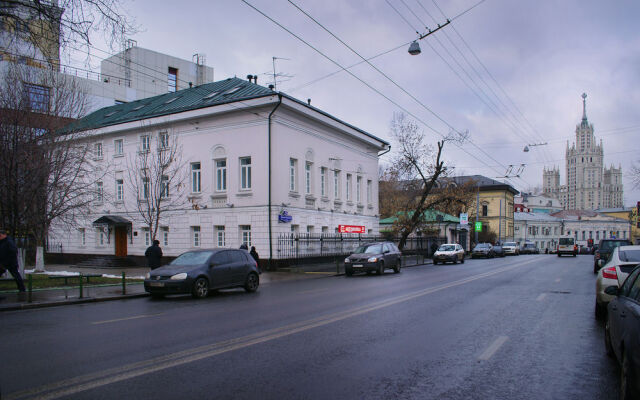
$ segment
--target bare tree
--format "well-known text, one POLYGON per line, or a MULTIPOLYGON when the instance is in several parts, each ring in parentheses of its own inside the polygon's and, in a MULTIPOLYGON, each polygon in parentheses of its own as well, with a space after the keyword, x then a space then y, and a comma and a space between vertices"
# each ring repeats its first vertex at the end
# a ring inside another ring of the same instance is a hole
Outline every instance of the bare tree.
POLYGON ((182 161, 182 149, 175 136, 169 136, 168 132, 158 134, 156 147, 152 147, 152 138, 150 134, 146 138, 139 151, 128 159, 128 184, 136 195, 136 210, 148 228, 152 240, 156 239, 161 219, 165 213, 182 207, 186 204, 185 190, 181 190, 187 180, 188 174, 182 161))
MULTIPOLYGON (((80 84, 72 78, 49 70, 41 70, 10 63, 0 81, 0 182, 0 221, 12 234, 36 239, 39 256, 53 221, 73 224, 78 216, 86 213, 95 196, 95 171, 90 149, 81 136, 70 128, 63 130, 73 119, 83 116, 87 101, 87 96, 80 84)), ((37 258, 35 266, 43 266, 37 258)))
POLYGON ((462 208, 470 199, 470 191, 465 188, 444 186, 441 190, 437 188, 438 182, 448 175, 449 170, 442 159, 442 152, 447 141, 461 139, 457 134, 455 138, 446 138, 437 142, 437 150, 432 146, 426 143, 423 133, 415 122, 409 119, 402 113, 395 113, 391 123, 391 134, 398 143, 399 149, 390 162, 390 166, 384 173, 380 183, 380 210, 382 216, 393 216, 397 218, 393 229, 400 234, 399 249, 403 248, 409 235, 419 229, 429 230, 425 223, 425 212, 430 209, 449 210, 457 206, 462 208))

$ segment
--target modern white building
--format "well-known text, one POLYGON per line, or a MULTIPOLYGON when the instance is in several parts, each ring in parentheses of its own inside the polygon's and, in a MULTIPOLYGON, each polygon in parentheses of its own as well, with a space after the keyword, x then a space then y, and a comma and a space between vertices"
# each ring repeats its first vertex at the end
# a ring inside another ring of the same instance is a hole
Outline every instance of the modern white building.
POLYGON ((354 225, 366 233, 378 234, 378 154, 390 148, 387 142, 292 97, 258 85, 253 81, 232 78, 101 109, 79 121, 76 128, 83 132, 87 144, 94 149, 96 177, 100 189, 93 208, 72 231, 59 227, 50 233, 50 243, 60 243, 67 253, 89 255, 142 255, 152 239, 136 208, 140 194, 131 188, 143 174, 136 169, 134 160, 140 153, 161 151, 179 145, 183 171, 188 177, 186 181, 166 188, 170 200, 183 196, 186 201, 161 215, 158 237, 165 255, 177 255, 187 250, 214 246, 237 247, 242 243, 256 246, 262 259, 278 259, 277 239, 283 233, 334 233, 340 225, 354 225))

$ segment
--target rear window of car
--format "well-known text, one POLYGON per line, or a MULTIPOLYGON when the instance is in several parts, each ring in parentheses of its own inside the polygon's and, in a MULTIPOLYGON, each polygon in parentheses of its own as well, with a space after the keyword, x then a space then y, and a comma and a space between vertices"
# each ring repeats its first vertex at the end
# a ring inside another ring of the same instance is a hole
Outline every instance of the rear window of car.
POLYGON ((516 246, 516 243, 514 242, 506 242, 505 241, 504 246, 516 246))
POLYGON ((609 252, 615 248, 624 245, 630 245, 629 241, 619 240, 604 240, 600 245, 600 251, 609 252))
POLYGON ((573 245, 574 243, 574 239, 572 238, 560 238, 559 240, 559 244, 562 245, 573 245))
POLYGON ((640 250, 622 250, 624 251, 619 251, 619 257, 621 261, 626 262, 640 262, 640 250))
POLYGON ((489 248, 489 244, 481 243, 477 245, 476 248, 480 249, 483 248, 489 248))

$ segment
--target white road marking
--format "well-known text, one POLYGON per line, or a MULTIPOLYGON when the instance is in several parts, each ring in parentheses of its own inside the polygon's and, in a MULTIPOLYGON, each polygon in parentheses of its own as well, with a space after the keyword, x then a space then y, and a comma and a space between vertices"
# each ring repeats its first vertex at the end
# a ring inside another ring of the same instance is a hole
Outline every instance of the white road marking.
POLYGON ((536 301, 541 301, 546 297, 546 293, 544 293, 540 294, 537 298, 536 301))
POLYGON ((485 361, 489 360, 500 348, 508 339, 508 337, 506 336, 499 336, 479 357, 479 359, 485 361))
POLYGON ((90 324, 95 325, 109 323, 124 321, 137 319, 151 317, 161 315, 164 313, 159 313, 157 314, 146 314, 135 316, 117 319, 101 321, 93 322, 90 324))
MULTIPOLYGON (((245 336, 201 346, 149 359, 63 380, 6 395, 2 399, 9 400, 28 398, 47 399, 56 399, 132 378, 149 374, 251 346, 306 331, 418 298, 450 288, 459 286, 518 268, 537 261, 533 257, 530 260, 457 280, 437 286, 423 289, 393 298, 382 300, 366 305, 339 312, 310 319, 245 336)), ((504 338, 489 355, 489 357, 506 341, 508 337, 500 337, 496 342, 504 338)))

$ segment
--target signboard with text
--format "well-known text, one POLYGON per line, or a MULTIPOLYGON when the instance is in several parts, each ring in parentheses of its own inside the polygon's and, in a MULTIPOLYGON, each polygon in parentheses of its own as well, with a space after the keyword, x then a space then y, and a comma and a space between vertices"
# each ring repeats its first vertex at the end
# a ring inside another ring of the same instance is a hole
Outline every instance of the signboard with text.
POLYGON ((468 223, 468 214, 466 213, 460 213, 460 224, 463 225, 467 225, 468 223))
POLYGON ((339 225, 338 228, 339 233, 353 233, 364 234, 365 232, 365 226, 345 225, 339 225))
POLYGON ((482 230, 482 222, 478 221, 479 222, 475 222, 475 232, 481 232, 482 230))

